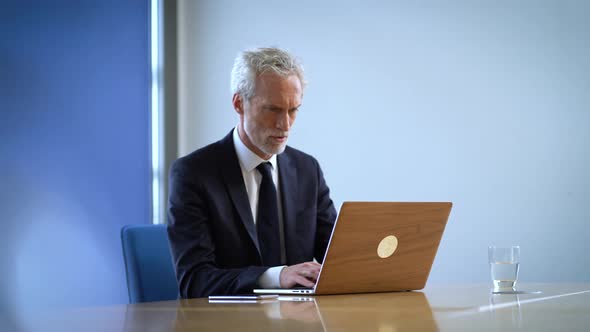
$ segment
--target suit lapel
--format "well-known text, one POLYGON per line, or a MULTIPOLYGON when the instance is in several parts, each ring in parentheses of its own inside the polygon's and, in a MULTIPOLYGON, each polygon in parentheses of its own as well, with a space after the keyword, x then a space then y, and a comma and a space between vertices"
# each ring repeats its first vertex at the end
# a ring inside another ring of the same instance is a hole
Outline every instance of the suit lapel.
POLYGON ((221 155, 224 160, 220 163, 223 180, 226 186, 227 190, 243 224, 253 243, 256 247, 260 256, 260 249, 258 243, 257 234, 242 174, 238 159, 235 150, 233 143, 232 131, 224 138, 220 142, 224 150, 221 155))
POLYGON ((279 176, 280 189, 282 201, 282 205, 285 237, 285 245, 287 260, 289 262, 297 261, 297 255, 296 250, 297 246, 296 239, 296 225, 295 221, 297 211, 295 211, 298 185, 297 187, 297 170, 288 152, 287 151, 277 156, 278 160, 279 176))

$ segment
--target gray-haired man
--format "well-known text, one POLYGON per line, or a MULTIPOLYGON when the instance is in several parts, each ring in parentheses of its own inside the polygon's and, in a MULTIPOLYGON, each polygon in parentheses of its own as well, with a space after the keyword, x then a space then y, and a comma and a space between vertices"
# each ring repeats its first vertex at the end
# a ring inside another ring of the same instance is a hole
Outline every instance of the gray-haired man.
POLYGON ((232 72, 231 85, 233 96, 233 106, 239 117, 239 123, 226 137, 177 160, 171 168, 168 219, 168 233, 181 297, 186 298, 216 295, 250 293, 255 288, 290 288, 297 285, 313 287, 321 266, 312 259, 322 262, 336 216, 336 212, 318 162, 311 156, 287 146, 288 137, 302 101, 304 84, 303 70, 296 58, 281 49, 273 48, 261 48, 242 52, 236 58, 232 72))

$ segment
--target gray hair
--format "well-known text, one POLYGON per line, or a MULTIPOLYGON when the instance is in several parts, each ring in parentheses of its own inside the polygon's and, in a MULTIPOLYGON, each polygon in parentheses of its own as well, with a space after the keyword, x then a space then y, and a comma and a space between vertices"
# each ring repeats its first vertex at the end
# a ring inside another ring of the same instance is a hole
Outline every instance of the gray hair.
POLYGON ((259 74, 270 72, 284 77, 292 75, 296 75, 300 82, 303 90, 305 83, 303 73, 303 68, 298 58, 297 58, 285 51, 278 48, 257 48, 240 52, 234 62, 231 74, 231 90, 232 94, 238 93, 247 100, 254 96, 256 78, 259 74))

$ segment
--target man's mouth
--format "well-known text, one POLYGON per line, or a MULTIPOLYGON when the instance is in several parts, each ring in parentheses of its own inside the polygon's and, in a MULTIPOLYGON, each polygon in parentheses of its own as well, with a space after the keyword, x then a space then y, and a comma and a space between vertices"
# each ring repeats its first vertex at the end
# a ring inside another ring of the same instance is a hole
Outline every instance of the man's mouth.
POLYGON ((282 143, 286 141, 288 137, 289 136, 270 136, 271 139, 276 142, 282 143))

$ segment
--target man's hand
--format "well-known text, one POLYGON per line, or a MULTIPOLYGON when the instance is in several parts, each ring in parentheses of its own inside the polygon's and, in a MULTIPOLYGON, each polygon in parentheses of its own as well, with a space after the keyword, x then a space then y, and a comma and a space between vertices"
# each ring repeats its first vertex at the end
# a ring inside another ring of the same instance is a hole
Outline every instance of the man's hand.
POLYGON ((285 267, 280 274, 280 288, 291 288, 297 285, 299 285, 310 288, 314 287, 316 281, 319 274, 320 269, 321 265, 313 261, 285 267))

